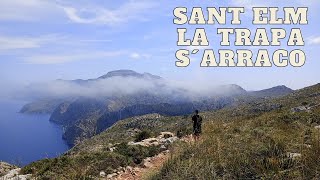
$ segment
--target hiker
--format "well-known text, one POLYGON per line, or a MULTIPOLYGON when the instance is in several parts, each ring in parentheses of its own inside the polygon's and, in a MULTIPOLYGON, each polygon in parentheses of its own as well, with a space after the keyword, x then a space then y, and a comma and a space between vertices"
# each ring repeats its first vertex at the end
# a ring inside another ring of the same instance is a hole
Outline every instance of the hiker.
POLYGON ((197 110, 195 110, 195 115, 192 116, 193 126, 193 134, 194 140, 198 140, 200 136, 201 132, 202 117, 199 115, 199 111, 197 110))

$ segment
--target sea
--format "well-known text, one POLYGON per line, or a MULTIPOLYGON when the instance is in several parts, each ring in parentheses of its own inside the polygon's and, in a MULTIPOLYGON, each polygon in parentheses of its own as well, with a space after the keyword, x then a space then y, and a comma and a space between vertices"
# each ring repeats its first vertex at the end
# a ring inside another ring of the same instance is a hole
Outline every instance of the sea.
POLYGON ((62 138, 63 131, 61 127, 49 121, 50 115, 38 114, 34 115, 18 113, 19 111, 26 102, 18 101, 6 100, 4 101, 0 101, 0 161, 6 162, 20 166, 24 166, 30 163, 41 159, 57 157, 68 150, 69 148, 65 141, 62 138))

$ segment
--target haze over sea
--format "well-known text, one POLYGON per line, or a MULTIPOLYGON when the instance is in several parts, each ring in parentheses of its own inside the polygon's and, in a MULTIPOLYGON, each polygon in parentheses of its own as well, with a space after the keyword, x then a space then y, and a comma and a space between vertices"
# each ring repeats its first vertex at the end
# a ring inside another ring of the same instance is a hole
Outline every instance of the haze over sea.
POLYGON ((20 165, 25 165, 29 163, 40 159, 47 158, 55 157, 69 149, 62 138, 62 128, 50 122, 49 121, 49 115, 33 115, 23 114, 19 113, 20 108, 23 106, 24 102, 12 101, 8 101, 0 100, 0 161, 4 161, 10 163, 20 165))

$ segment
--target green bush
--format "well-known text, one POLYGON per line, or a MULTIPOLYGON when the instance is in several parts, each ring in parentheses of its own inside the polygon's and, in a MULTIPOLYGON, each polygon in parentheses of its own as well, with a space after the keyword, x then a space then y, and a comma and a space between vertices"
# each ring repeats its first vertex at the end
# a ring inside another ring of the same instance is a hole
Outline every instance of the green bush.
POLYGON ((140 164, 146 157, 151 157, 159 153, 160 151, 160 147, 158 146, 154 146, 146 147, 138 145, 135 146, 129 145, 126 143, 121 143, 116 146, 116 148, 115 152, 116 152, 126 157, 132 162, 136 164, 140 164))
POLYGON ((178 129, 176 133, 177 137, 180 138, 184 137, 184 136, 192 134, 192 129, 190 128, 184 127, 182 127, 178 129))
POLYGON ((151 132, 146 130, 144 130, 142 131, 135 136, 135 142, 139 142, 143 140, 151 137, 151 132))
POLYGON ((24 174, 32 174, 40 179, 90 179, 89 176, 97 176, 101 170, 111 174, 113 170, 121 166, 124 167, 130 164, 129 163, 128 158, 120 154, 115 153, 111 152, 103 152, 99 153, 88 153, 73 157, 67 156, 62 156, 58 158, 48 159, 43 160, 32 163, 22 168, 21 173, 24 174))

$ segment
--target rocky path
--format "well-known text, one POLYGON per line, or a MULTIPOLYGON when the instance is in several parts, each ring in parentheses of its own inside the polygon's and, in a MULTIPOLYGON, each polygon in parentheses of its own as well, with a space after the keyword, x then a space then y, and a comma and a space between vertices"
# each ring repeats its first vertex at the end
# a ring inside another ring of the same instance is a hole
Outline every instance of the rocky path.
POLYGON ((120 180, 138 180, 146 178, 149 175, 153 172, 154 172, 160 169, 163 164, 169 157, 169 152, 167 151, 165 151, 153 157, 145 159, 143 165, 140 167, 128 168, 128 167, 121 173, 116 177, 115 178, 111 178, 109 179, 120 180))
MULTIPOLYGON (((131 167, 129 166, 123 169, 116 173, 108 175, 105 179, 110 180, 139 180, 144 179, 151 175, 155 172, 159 170, 162 166, 170 157, 170 151, 166 150, 155 156, 144 159, 144 160, 141 166, 135 167, 131 167)), ((194 141, 191 135, 180 139, 180 141, 182 141, 190 143, 194 141)))

